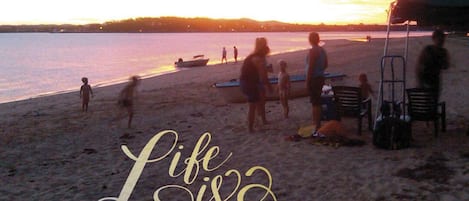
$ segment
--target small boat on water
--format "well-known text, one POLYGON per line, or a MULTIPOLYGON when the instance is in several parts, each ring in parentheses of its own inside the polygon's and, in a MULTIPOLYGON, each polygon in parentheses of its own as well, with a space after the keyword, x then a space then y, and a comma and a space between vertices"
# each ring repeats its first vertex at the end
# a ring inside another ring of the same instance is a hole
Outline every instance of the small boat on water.
POLYGON ((175 66, 178 67, 191 67, 206 66, 209 60, 208 58, 206 59, 205 60, 204 55, 195 55, 192 60, 185 61, 184 62, 182 58, 179 58, 177 62, 175 62, 175 66))
MULTIPOLYGON (((246 98, 241 91, 240 87, 240 83, 238 79, 234 79, 227 82, 216 83, 212 86, 216 88, 226 101, 232 103, 237 103, 246 102, 246 98)), ((290 94, 290 98, 301 97, 308 96, 308 92, 306 88, 306 75, 291 75, 290 78, 291 87, 290 94)), ((277 88, 278 80, 277 78, 269 78, 269 81, 272 85, 274 89, 272 93, 267 93, 266 96, 267 100, 277 100, 278 98, 277 88)), ((339 73, 326 73, 325 75, 326 79, 334 81, 341 80, 347 75, 339 73)))

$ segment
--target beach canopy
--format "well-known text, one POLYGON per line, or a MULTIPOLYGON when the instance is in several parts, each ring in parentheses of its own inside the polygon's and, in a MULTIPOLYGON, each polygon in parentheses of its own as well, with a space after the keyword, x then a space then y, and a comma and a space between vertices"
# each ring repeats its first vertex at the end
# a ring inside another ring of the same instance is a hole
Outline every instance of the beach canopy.
POLYGON ((393 5, 391 9, 391 24, 399 24, 408 21, 416 21, 418 26, 438 26, 453 30, 469 30, 469 0, 397 0, 393 5))

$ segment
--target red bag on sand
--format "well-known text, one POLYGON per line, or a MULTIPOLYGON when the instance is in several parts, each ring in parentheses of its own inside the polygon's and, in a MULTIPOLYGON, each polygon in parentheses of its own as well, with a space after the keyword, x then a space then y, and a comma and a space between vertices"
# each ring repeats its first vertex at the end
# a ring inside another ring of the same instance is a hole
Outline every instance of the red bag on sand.
POLYGON ((339 121, 335 120, 331 120, 327 122, 318 130, 318 134, 319 133, 326 136, 337 135, 345 135, 345 132, 342 125, 339 121))

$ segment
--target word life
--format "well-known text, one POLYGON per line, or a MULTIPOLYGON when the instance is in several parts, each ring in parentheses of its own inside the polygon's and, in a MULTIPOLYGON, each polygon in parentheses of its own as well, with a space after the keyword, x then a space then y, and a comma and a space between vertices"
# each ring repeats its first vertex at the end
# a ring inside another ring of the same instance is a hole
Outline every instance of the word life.
MULTIPOLYGON (((211 164, 212 160, 220 156, 220 147, 216 146, 209 146, 212 138, 210 133, 205 133, 201 135, 193 149, 191 155, 183 160, 185 168, 177 173, 176 169, 181 162, 181 152, 175 149, 183 150, 185 146, 177 144, 179 136, 178 133, 172 130, 166 130, 158 133, 151 138, 144 147, 138 156, 133 154, 126 145, 122 145, 121 148, 125 155, 135 162, 118 197, 107 197, 99 199, 99 201, 128 201, 144 169, 146 164, 159 162, 173 153, 174 153, 171 160, 168 171, 169 176, 175 178, 183 176, 182 180, 187 185, 192 185, 198 177, 201 171, 212 172, 222 167, 231 157, 233 153, 229 153, 222 161, 217 164, 211 164), (172 140, 172 144, 170 148, 160 156, 152 159, 149 158, 153 150, 157 148, 157 143, 165 136, 169 136, 172 140)), ((261 201, 267 198, 276 201, 277 199, 274 193, 271 189, 272 185, 272 176, 268 169, 261 166, 255 166, 248 169, 244 174, 245 177, 250 177, 257 173, 264 173, 267 179, 267 184, 251 183, 241 187, 241 182, 243 178, 241 172, 235 169, 229 169, 222 175, 214 175, 210 181, 210 177, 204 177, 203 180, 206 184, 201 185, 196 193, 191 192, 188 188, 180 185, 168 184, 160 187, 155 190, 153 194, 154 201, 162 201, 160 197, 160 193, 168 189, 177 190, 187 194, 190 201, 202 201, 204 197, 210 196, 207 200, 222 201, 226 201, 236 197, 236 201, 244 201, 247 193, 252 189, 261 189, 264 193, 260 199, 261 201), (223 198, 220 190, 223 185, 223 179, 236 179, 236 185, 230 194, 223 198)))

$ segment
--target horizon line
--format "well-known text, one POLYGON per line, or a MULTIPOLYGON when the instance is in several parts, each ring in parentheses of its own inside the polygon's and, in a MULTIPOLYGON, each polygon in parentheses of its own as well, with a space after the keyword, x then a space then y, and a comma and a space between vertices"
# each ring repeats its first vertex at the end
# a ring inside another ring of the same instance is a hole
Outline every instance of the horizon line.
POLYGON ((329 24, 325 22, 310 23, 304 22, 287 22, 276 20, 258 20, 250 18, 240 17, 242 18, 222 18, 200 17, 191 17, 169 16, 165 16, 153 17, 144 16, 140 17, 136 17, 117 19, 112 19, 101 22, 74 23, 47 22, 31 23, 22 22, 14 23, 0 24, 0 26, 27 26, 44 25, 42 26, 49 25, 73 25, 78 26, 82 25, 104 24, 114 22, 119 22, 127 20, 134 20, 144 18, 154 18, 152 19, 167 18, 192 19, 199 19, 222 20, 250 20, 261 23, 270 22, 275 22, 293 25, 312 25, 335 26, 346 26, 355 25, 353 26, 362 25, 387 25, 387 23, 366 23, 362 22, 348 23, 339 23, 329 24))

